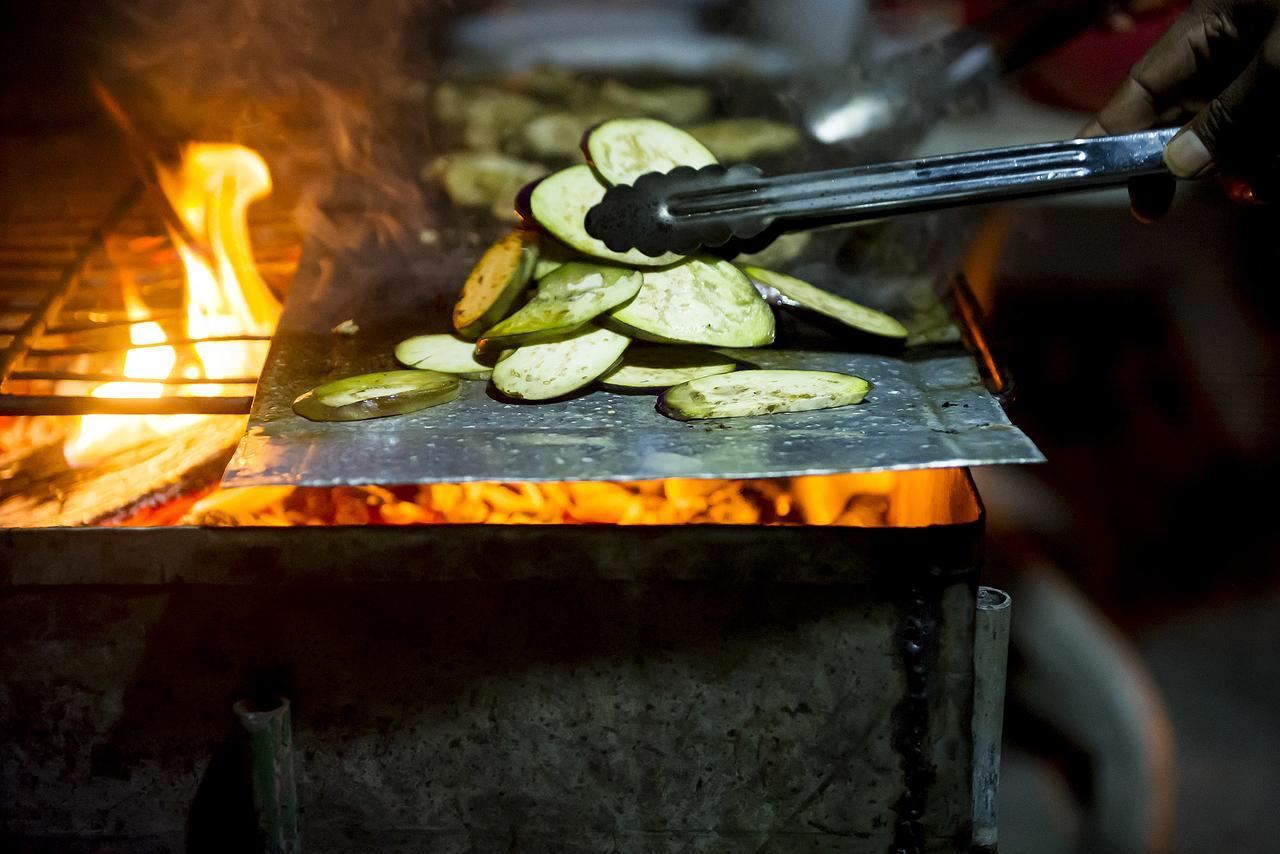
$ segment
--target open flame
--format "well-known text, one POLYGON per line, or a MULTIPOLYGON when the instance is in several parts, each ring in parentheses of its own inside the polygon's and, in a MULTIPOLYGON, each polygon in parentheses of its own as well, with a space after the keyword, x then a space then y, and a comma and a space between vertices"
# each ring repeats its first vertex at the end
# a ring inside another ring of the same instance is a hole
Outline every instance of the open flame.
MULTIPOLYGON (((160 185, 169 203, 197 245, 191 245, 172 229, 169 233, 183 264, 186 280, 184 303, 186 338, 195 343, 181 350, 170 345, 161 324, 143 319, 151 316, 134 285, 126 279, 123 293, 127 317, 139 320, 128 328, 131 346, 124 358, 123 375, 152 382, 109 382, 92 389, 91 396, 109 398, 159 398, 168 388, 187 395, 217 395, 222 387, 214 383, 170 386, 154 381, 177 377, 193 380, 257 377, 266 355, 267 341, 221 340, 239 336, 270 335, 278 320, 280 305, 254 266, 247 223, 248 205, 271 192, 271 178, 266 164, 255 151, 233 144, 189 143, 176 169, 159 168, 160 185)), ((176 415, 156 416, 91 415, 82 417, 63 449, 67 461, 74 466, 91 464, 142 440, 167 435, 207 416, 176 415)))

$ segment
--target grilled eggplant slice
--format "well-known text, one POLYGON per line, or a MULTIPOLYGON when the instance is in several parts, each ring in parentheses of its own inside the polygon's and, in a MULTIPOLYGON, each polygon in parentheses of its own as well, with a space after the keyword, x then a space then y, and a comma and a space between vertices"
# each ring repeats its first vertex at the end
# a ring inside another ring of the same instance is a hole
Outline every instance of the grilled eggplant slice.
POLYGON ((544 167, 516 159, 494 152, 456 152, 439 157, 423 170, 423 177, 438 181, 453 203, 461 206, 489 208, 496 219, 513 220, 518 216, 510 203, 523 186, 544 174, 544 167))
POLYGON ((525 229, 516 229, 487 250, 471 271, 453 311, 452 320, 455 329, 463 338, 474 339, 505 316, 531 277, 538 257, 536 235, 525 229))
POLYGON ((779 304, 799 308, 817 313, 860 331, 889 338, 904 339, 908 333, 907 329, 893 317, 822 289, 797 278, 755 266, 745 266, 744 271, 750 278, 780 295, 779 304))
POLYGON ((394 350, 396 359, 409 367, 457 375, 465 379, 486 380, 491 376, 492 367, 476 360, 476 344, 447 334, 429 334, 411 337, 400 342, 394 350))
POLYGON ((608 78, 602 84, 596 97, 616 110, 618 115, 643 115, 680 125, 701 121, 710 114, 713 104, 712 94, 706 87, 681 85, 639 88, 608 78))
POLYGON ((630 390, 638 389, 656 391, 702 377, 733 372, 737 366, 736 362, 714 351, 691 347, 633 347, 627 351, 618 367, 601 377, 601 384, 607 388, 630 390))
POLYGON ((455 377, 434 371, 422 370, 400 370, 359 375, 329 382, 302 394, 292 404, 296 414, 313 421, 353 421, 408 413, 452 401, 459 394, 459 380, 455 377))
POLYGON ((509 397, 527 400, 542 400, 560 397, 584 387, 614 367, 630 342, 630 338, 588 323, 578 330, 553 341, 525 346, 504 353, 495 367, 493 381, 498 390, 509 397))
POLYGON ((690 133, 701 142, 722 161, 729 163, 749 162, 758 158, 785 153, 801 143, 800 131, 788 124, 763 118, 734 118, 714 121, 689 128, 690 133))
POLYGON ((771 309, 760 297, 746 275, 729 262, 712 258, 695 257, 663 269, 643 272, 644 282, 638 294, 629 302, 609 313, 611 320, 636 333, 636 337, 668 343, 683 343, 730 347, 755 347, 771 343, 774 335, 774 319, 771 309))
POLYGON ((718 162, 709 149, 691 135, 662 121, 643 118, 607 120, 590 131, 584 138, 582 148, 591 166, 609 185, 632 184, 639 176, 652 172, 667 172, 678 166, 704 167, 718 162))
POLYGON ((548 340, 565 335, 606 311, 631 299, 641 289, 642 277, 638 270, 587 263, 571 262, 560 267, 541 281, 534 297, 514 313, 486 332, 476 344, 479 352, 493 352, 548 340))
POLYGON ((644 267, 664 266, 680 260, 681 256, 669 252, 654 259, 633 248, 624 253, 611 250, 601 241, 591 236, 585 229, 584 221, 586 213, 602 199, 606 189, 589 166, 579 165, 557 172, 543 179, 533 187, 530 197, 530 207, 537 224, 570 247, 591 257, 644 267))
POLYGON ((832 408, 860 403, 872 387, 868 381, 852 375, 833 372, 794 370, 748 370, 696 379, 671 388, 660 396, 657 407, 661 413, 677 420, 688 420, 751 416, 832 408))

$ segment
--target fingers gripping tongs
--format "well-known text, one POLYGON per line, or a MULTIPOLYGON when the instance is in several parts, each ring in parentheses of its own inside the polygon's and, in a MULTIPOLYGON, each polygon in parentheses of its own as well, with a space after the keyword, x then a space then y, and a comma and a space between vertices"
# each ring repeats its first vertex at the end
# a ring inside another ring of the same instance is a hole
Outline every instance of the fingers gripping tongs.
POLYGON ((826 171, 768 176, 752 165, 686 167, 641 176, 633 185, 614 186, 586 216, 586 230, 615 252, 634 248, 654 258, 669 251, 687 255, 701 246, 718 247, 736 239, 745 241, 763 235, 878 219, 892 215, 987 202, 1070 192, 1121 184, 1132 178, 1165 172, 1161 154, 1178 129, 1174 128, 1128 134, 994 149, 826 171))

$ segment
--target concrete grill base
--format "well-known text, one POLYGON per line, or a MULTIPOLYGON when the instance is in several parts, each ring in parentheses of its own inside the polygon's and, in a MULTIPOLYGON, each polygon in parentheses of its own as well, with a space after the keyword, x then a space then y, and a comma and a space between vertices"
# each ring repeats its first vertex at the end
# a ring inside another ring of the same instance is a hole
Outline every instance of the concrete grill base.
MULTIPOLYGON (((625 572, 589 563, 577 542, 609 536, 618 554, 664 535, 624 529, 543 529, 544 579, 364 582, 337 572, 330 583, 201 584, 199 578, 222 570, 190 564, 188 581, 148 585, 66 584, 73 568, 50 569, 64 584, 26 585, 22 566, 9 574, 0 601, 0 829, 20 851, 178 851, 232 851, 246 799, 225 745, 232 701, 249 693, 284 693, 292 701, 303 837, 307 851, 523 852, 961 851, 968 845, 975 524, 914 530, 702 529, 709 552, 690 554, 713 579, 685 577, 677 564, 643 578, 600 578, 625 572), (849 574, 815 577, 828 547, 847 551, 849 574), (901 562, 864 573, 866 556, 898 554, 901 562), (767 559, 777 572, 743 569, 767 559)), ((466 529, 299 531, 299 535, 402 539, 405 572, 421 573, 433 538, 467 538, 466 529)), ((250 531, 226 538, 221 560, 255 560, 250 531)), ((8 533, 0 557, 33 554, 29 532, 8 533)), ((288 551, 290 532, 264 530, 258 547, 288 551)), ((64 540, 66 559, 114 550, 64 540)))

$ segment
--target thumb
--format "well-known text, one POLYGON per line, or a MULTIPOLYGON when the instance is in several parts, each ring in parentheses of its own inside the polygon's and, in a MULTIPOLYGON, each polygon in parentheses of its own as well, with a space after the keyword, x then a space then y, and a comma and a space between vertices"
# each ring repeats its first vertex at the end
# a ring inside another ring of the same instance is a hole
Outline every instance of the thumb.
POLYGON ((1261 163, 1271 160, 1280 141, 1280 128, 1276 100, 1280 93, 1280 28, 1273 28, 1258 52, 1241 74, 1202 110, 1192 120, 1166 147, 1164 161, 1172 173, 1183 178, 1199 178, 1219 168, 1246 175, 1256 170, 1261 163))

